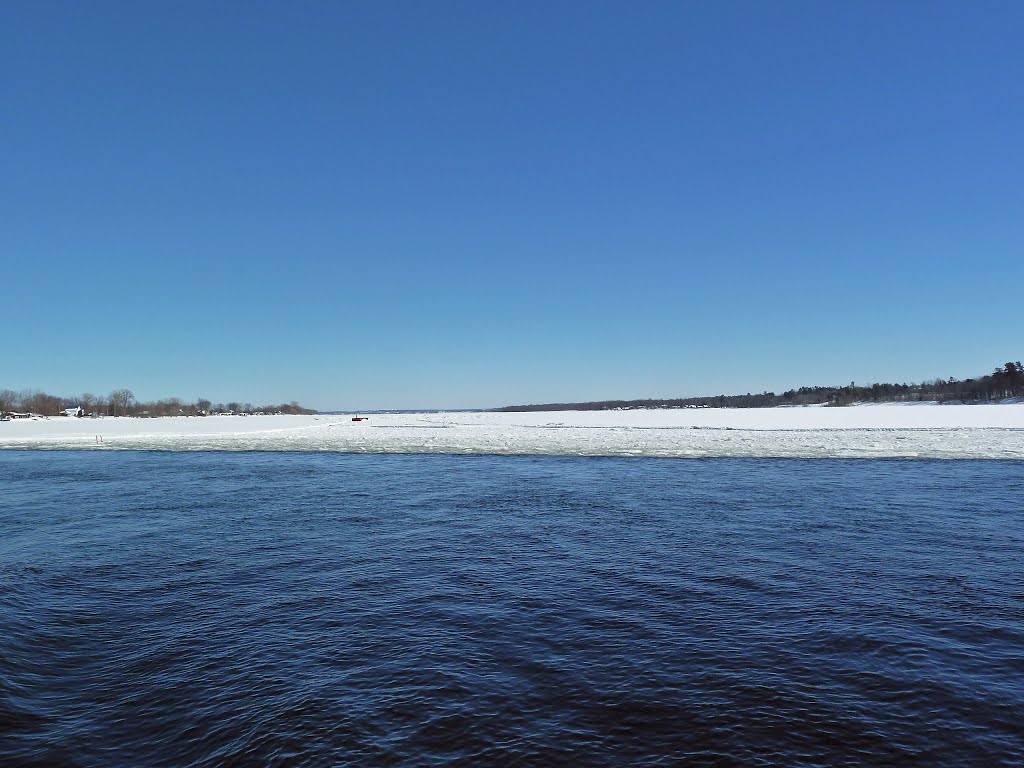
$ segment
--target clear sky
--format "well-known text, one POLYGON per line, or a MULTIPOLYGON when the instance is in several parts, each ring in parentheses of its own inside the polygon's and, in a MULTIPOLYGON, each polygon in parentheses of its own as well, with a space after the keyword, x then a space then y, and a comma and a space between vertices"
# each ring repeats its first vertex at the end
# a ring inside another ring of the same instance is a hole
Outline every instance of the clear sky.
POLYGON ((484 407, 511 403, 781 391, 792 386, 975 375, 1024 356, 1024 2, 474 2, 6 3, 0 14, 0 388, 39 388, 59 394, 130 387, 141 400, 167 396, 262 402, 294 399, 317 408, 484 407))

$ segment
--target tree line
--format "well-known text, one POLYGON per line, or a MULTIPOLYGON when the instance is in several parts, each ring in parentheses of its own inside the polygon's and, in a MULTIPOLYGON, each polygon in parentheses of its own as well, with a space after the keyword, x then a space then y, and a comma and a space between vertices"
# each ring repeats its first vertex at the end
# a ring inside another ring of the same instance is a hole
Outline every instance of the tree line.
POLYGON ((204 416, 214 413, 253 414, 313 414, 317 411, 301 407, 296 401, 284 404, 256 405, 234 401, 214 403, 204 397, 190 403, 175 397, 151 401, 138 401, 130 389, 124 388, 112 391, 109 395, 101 396, 86 392, 75 396, 56 396, 37 390, 16 391, 9 389, 0 389, 0 414, 13 413, 28 413, 46 416, 56 416, 68 409, 81 408, 85 415, 120 417, 204 416))
POLYGON ((952 377, 913 384, 876 383, 861 387, 852 382, 846 386, 824 386, 802 387, 777 394, 773 392, 739 395, 722 395, 684 398, 596 401, 577 403, 554 403, 508 406, 496 409, 500 412, 515 412, 573 410, 600 410, 648 408, 715 407, 743 408, 800 405, 844 406, 856 403, 865 403, 933 401, 948 403, 977 403, 1024 397, 1024 366, 1019 361, 1006 363, 988 375, 960 380, 952 377))

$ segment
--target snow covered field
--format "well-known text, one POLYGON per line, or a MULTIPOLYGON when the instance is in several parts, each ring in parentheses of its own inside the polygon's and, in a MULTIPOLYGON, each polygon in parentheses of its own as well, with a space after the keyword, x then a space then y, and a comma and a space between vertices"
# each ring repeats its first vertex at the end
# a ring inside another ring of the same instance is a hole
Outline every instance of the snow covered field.
POLYGON ((19 420, 0 423, 0 449, 264 450, 406 453, 694 457, 847 457, 1024 458, 1024 404, 935 406, 925 405, 877 405, 840 408, 704 409, 514 413, 430 413, 370 415, 368 421, 352 422, 350 416, 277 416, 138 419, 131 418, 19 420))

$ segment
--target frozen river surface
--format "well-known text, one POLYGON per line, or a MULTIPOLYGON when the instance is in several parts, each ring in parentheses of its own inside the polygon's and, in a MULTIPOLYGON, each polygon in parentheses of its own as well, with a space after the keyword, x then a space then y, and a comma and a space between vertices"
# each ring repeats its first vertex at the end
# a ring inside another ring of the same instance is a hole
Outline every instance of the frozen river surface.
POLYGON ((837 408, 704 409, 511 413, 427 413, 371 414, 366 421, 354 422, 348 415, 175 418, 147 419, 125 418, 84 419, 56 418, 0 423, 0 449, 48 449, 212 451, 316 451, 354 453, 546 455, 688 457, 899 458, 977 458, 1024 459, 1024 404, 994 405, 883 405, 837 408))

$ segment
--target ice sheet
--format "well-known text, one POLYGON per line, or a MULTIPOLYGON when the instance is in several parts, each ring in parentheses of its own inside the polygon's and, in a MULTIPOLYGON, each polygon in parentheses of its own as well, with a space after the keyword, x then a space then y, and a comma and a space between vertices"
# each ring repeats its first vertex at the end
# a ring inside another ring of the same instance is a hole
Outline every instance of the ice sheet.
POLYGON ((371 414, 368 421, 352 422, 350 416, 275 416, 138 419, 130 418, 25 420, 0 423, 0 449, 46 449, 215 451, 327 451, 351 453, 413 453, 688 457, 856 457, 995 458, 1024 459, 1024 404, 998 405, 879 405, 839 408, 695 409, 518 413, 452 413, 371 414))

